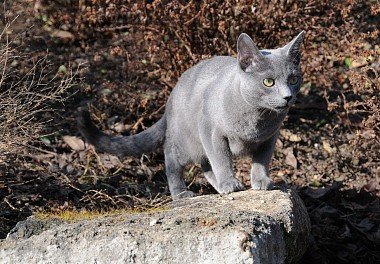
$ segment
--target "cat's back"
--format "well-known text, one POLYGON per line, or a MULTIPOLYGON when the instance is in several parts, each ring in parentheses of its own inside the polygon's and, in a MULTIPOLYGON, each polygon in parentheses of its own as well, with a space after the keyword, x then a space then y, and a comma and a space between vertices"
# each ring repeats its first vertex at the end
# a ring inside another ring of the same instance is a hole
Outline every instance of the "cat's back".
POLYGON ((177 111, 185 111, 194 113, 193 108, 199 108, 209 96, 205 95, 212 90, 218 89, 223 79, 228 81, 228 75, 232 75, 232 69, 236 67, 236 59, 228 56, 216 56, 209 59, 203 60, 187 70, 182 74, 171 94, 170 102, 177 111))
POLYGON ((214 57, 201 61, 192 67, 190 68, 182 74, 181 78, 204 79, 209 78, 207 79, 212 79, 212 78, 217 76, 225 70, 236 65, 236 58, 235 58, 228 56, 214 56, 214 57))
POLYGON ((228 76, 232 75, 233 71, 236 67, 237 63, 235 58, 228 56, 216 56, 209 59, 204 60, 198 63, 184 72, 179 79, 175 88, 173 91, 174 94, 180 94, 181 97, 188 95, 194 96, 198 94, 200 95, 207 89, 211 87, 215 87, 223 78, 228 78, 228 76))
POLYGON ((237 63, 236 58, 229 56, 216 56, 200 61, 199 63, 194 66, 193 67, 193 68, 200 67, 204 68, 204 69, 212 71, 217 70, 223 67, 227 66, 234 65, 237 63))

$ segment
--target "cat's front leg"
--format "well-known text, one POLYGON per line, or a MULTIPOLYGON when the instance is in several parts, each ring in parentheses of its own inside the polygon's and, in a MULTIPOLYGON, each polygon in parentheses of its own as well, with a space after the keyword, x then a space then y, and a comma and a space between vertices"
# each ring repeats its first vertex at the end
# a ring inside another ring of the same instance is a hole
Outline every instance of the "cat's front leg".
POLYGON ((215 176, 216 183, 211 183, 220 194, 224 194, 242 190, 244 189, 244 185, 238 180, 234 176, 233 168, 232 163, 232 156, 228 144, 227 139, 219 134, 217 130, 208 129, 205 126, 200 132, 202 145, 203 145, 208 161, 211 166, 211 171, 207 171, 215 176))
POLYGON ((253 159, 252 163, 251 174, 251 183, 252 189, 259 190, 265 190, 273 188, 273 181, 269 177, 269 166, 274 150, 275 144, 278 136, 278 132, 274 136, 259 145, 252 155, 252 159, 253 159))

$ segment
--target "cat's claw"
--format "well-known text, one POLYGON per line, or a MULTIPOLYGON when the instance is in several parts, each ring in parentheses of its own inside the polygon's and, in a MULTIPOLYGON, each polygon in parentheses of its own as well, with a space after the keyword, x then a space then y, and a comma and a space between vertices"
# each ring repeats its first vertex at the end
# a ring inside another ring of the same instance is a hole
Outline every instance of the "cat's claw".
POLYGON ((219 187, 217 191, 221 194, 227 194, 233 192, 244 190, 245 187, 244 186, 240 181, 235 178, 233 178, 228 181, 225 181, 219 184, 219 187))
POLYGON ((274 188, 274 184, 273 181, 268 178, 264 178, 259 180, 253 181, 251 183, 252 189, 257 190, 272 190, 274 188))
POLYGON ((190 198, 195 196, 194 192, 186 190, 187 191, 184 191, 174 195, 172 195, 172 198, 173 200, 177 200, 185 198, 190 198))

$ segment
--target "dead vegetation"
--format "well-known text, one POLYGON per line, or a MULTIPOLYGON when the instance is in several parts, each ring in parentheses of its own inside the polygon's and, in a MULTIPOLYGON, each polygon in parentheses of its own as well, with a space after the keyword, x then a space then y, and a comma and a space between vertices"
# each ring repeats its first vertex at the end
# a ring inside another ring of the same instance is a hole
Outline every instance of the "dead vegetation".
POLYGON ((0 33, 0 114, 0 152, 3 157, 8 154, 17 152, 26 147, 31 141, 35 141, 47 132, 46 128, 52 120, 51 113, 55 112, 58 104, 62 105, 72 93, 72 87, 78 83, 77 73, 78 69, 67 68, 63 65, 59 68, 55 70, 53 64, 49 63, 46 55, 36 59, 29 58, 29 54, 22 51, 22 40, 15 36, 9 36, 13 22, 7 22, 0 33))
MULTIPOLYGON (((307 32, 303 52, 304 85, 296 105, 292 108, 281 132, 270 173, 276 182, 285 182, 298 189, 308 209, 312 222, 313 243, 303 263, 376 263, 380 262, 379 239, 380 206, 378 197, 380 188, 379 95, 380 48, 379 43, 379 4, 375 1, 183 1, 130 1, 122 0, 100 1, 66 1, 40 0, 31 5, 21 1, 12 1, 11 11, 22 13, 34 28, 22 37, 33 47, 29 53, 36 55, 45 47, 49 48, 54 63, 48 70, 59 69, 60 65, 86 63, 88 69, 80 73, 85 82, 75 97, 78 102, 68 102, 58 126, 46 125, 48 135, 34 143, 35 151, 25 155, 16 155, 0 164, 0 220, 0 238, 19 220, 34 212, 97 211, 159 207, 169 200, 163 165, 163 157, 160 153, 122 160, 106 154, 98 153, 84 144, 78 136, 74 120, 75 109, 80 100, 92 99, 94 121, 106 132, 128 135, 141 131, 159 119, 171 90, 182 72, 200 60, 215 55, 235 55, 237 36, 242 32, 248 33, 260 47, 277 47, 287 42, 302 29, 307 32)), ((187 186, 200 195, 215 192, 201 175, 199 167, 193 166, 186 172, 187 186)), ((249 186, 249 160, 238 160, 236 164, 237 176, 249 186)), ((32 59, 16 69, 33 69, 32 59)))

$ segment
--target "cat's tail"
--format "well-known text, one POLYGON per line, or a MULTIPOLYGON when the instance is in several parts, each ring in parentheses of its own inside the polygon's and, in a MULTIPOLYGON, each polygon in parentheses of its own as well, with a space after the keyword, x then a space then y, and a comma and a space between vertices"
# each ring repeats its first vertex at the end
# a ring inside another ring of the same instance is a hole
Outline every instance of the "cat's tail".
POLYGON ((77 122, 80 133, 85 138, 87 142, 95 146, 96 150, 100 152, 105 152, 117 155, 120 157, 129 156, 141 156, 142 154, 151 152, 163 145, 165 139, 166 123, 166 118, 165 114, 158 122, 146 130, 138 134, 129 136, 114 136, 108 135, 99 130, 92 122, 87 107, 83 106, 78 108, 77 117, 77 122))

